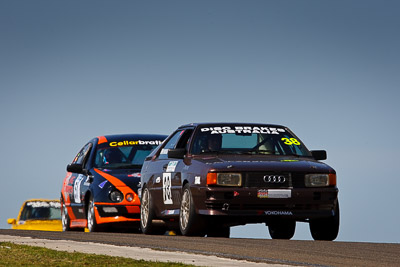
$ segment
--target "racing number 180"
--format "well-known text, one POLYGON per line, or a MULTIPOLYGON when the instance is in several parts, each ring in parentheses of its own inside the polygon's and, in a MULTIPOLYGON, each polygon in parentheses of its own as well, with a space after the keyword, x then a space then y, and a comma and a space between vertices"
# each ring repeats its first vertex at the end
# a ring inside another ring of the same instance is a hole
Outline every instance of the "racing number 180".
POLYGON ((299 145, 301 144, 297 139, 293 138, 281 138, 282 141, 284 141, 284 144, 289 145, 299 145))

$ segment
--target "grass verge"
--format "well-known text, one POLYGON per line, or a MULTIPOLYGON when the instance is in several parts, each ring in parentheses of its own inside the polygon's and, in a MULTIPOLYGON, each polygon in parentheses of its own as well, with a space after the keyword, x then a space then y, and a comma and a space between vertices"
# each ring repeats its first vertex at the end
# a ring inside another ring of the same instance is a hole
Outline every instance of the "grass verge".
POLYGON ((71 253, 67 252, 53 250, 39 247, 24 245, 20 245, 8 242, 0 242, 0 266, 19 266, 23 265, 27 266, 141 266, 174 267, 193 266, 179 263, 172 263, 156 262, 140 260, 136 260, 127 258, 90 254, 75 252, 71 253))

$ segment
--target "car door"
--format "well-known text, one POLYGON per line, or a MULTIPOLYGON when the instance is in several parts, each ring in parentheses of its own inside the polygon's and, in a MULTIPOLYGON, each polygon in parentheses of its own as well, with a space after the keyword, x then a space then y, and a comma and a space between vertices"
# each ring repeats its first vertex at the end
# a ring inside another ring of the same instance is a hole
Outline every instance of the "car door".
POLYGON ((177 215, 179 214, 181 182, 181 170, 184 164, 182 159, 168 158, 168 150, 176 148, 180 146, 186 145, 188 138, 193 130, 191 129, 180 129, 174 133, 164 146, 156 159, 152 164, 156 164, 158 172, 154 173, 153 192, 157 215, 162 216, 177 215))
MULTIPOLYGON (((84 201, 84 197, 89 185, 89 179, 88 175, 81 173, 72 173, 71 179, 72 177, 71 183, 73 187, 72 194, 71 192, 70 199, 71 207, 76 219, 84 219, 86 218, 84 206, 85 205, 84 201)), ((88 143, 80 150, 72 163, 77 164, 81 164, 85 170, 87 164, 91 149, 93 145, 92 143, 88 143)))
MULTIPOLYGON (((166 174, 171 174, 171 192, 174 203, 173 202, 172 208, 174 211, 174 215, 180 214, 179 213, 181 203, 182 193, 182 173, 187 166, 183 159, 171 158, 168 157, 168 163, 167 167, 166 174)), ((184 130, 180 135, 180 137, 174 148, 175 149, 185 149, 186 153, 188 150, 188 146, 189 140, 193 132, 193 129, 189 128, 184 130)))

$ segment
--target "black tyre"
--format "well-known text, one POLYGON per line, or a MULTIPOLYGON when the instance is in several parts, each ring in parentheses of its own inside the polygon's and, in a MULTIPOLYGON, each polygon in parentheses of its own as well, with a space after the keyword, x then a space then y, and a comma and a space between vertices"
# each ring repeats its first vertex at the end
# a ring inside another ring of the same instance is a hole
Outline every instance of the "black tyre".
POLYGON ((335 240, 339 232, 340 216, 339 207, 339 203, 337 203, 334 214, 334 216, 327 218, 311 220, 310 221, 309 225, 311 234, 314 240, 320 240, 331 241, 335 240))
POLYGON ((273 220, 269 222, 268 223, 268 227, 270 235, 272 239, 291 239, 294 235, 296 226, 296 222, 295 220, 285 219, 276 219, 278 220, 273 220))
POLYGON ((94 202, 93 197, 91 197, 87 208, 87 227, 90 233, 91 232, 96 232, 103 231, 104 229, 104 227, 97 224, 95 216, 94 206, 94 202))
POLYGON ((203 218, 200 215, 196 214, 192 196, 189 184, 186 184, 183 189, 179 219, 179 227, 182 235, 187 236, 205 236, 205 227, 203 218))
POLYGON ((149 235, 154 234, 161 234, 165 233, 165 228, 158 226, 157 226, 152 222, 155 217, 153 205, 153 203, 149 189, 145 186, 142 191, 141 204, 141 211, 140 215, 141 215, 140 225, 141 231, 145 234, 149 235))
POLYGON ((62 230, 65 231, 71 231, 70 224, 70 217, 69 217, 67 209, 63 201, 61 204, 62 205, 61 207, 62 225, 62 230))

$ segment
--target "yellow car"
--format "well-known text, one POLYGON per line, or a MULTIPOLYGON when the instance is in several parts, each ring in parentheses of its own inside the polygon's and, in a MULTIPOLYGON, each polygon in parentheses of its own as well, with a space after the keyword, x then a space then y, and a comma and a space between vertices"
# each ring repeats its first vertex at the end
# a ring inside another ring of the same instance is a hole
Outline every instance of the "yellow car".
POLYGON ((37 199, 32 199, 25 201, 21 208, 17 219, 12 218, 7 220, 8 224, 11 224, 11 229, 26 230, 56 231, 62 231, 61 214, 61 205, 59 200, 37 199))

